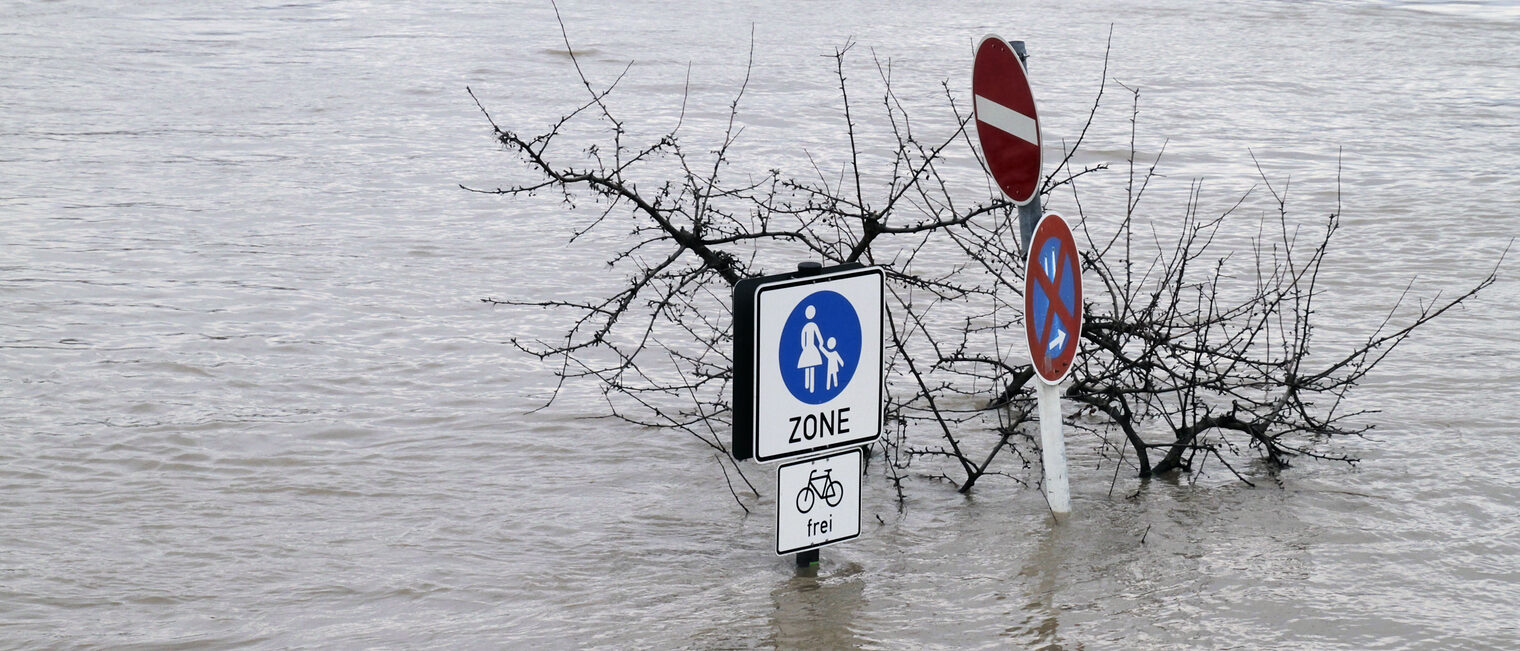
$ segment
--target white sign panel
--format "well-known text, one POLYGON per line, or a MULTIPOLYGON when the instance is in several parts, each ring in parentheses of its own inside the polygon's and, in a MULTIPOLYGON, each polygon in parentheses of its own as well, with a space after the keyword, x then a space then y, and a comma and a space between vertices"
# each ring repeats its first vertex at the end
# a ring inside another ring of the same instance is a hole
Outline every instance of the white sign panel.
POLYGON ((778 467, 776 554, 782 555, 814 549, 828 544, 855 538, 860 532, 862 469, 862 450, 854 448, 834 455, 787 463, 778 467))
POLYGON ((831 274, 782 281, 760 287, 755 293, 755 374, 753 415, 756 459, 765 462, 874 441, 881 431, 883 331, 883 272, 878 268, 861 268, 831 274))

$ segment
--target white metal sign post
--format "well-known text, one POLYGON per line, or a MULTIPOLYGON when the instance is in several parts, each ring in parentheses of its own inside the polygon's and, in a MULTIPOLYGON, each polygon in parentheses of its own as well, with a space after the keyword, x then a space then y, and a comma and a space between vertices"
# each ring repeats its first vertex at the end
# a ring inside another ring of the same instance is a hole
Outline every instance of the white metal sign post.
POLYGON ((854 448, 840 453, 782 464, 778 468, 776 555, 803 552, 857 537, 860 531, 862 471, 862 449, 854 448))

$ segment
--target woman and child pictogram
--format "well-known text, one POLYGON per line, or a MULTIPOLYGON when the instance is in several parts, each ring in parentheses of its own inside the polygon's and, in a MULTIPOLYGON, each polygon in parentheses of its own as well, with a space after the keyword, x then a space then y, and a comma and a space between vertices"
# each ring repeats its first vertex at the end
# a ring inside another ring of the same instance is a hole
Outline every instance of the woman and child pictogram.
POLYGON ((851 384, 862 353, 862 331, 859 316, 848 298, 832 290, 817 290, 793 305, 781 330, 774 361, 789 394, 797 400, 810 405, 825 404, 837 398, 851 384))
POLYGON ((824 390, 832 389, 839 384, 838 376, 839 370, 844 364, 843 357, 837 352, 836 337, 824 338, 821 329, 815 321, 816 307, 809 304, 805 309, 806 322, 801 328, 801 352, 797 364, 797 369, 803 369, 805 374, 804 384, 807 392, 816 392, 816 367, 827 364, 824 390))

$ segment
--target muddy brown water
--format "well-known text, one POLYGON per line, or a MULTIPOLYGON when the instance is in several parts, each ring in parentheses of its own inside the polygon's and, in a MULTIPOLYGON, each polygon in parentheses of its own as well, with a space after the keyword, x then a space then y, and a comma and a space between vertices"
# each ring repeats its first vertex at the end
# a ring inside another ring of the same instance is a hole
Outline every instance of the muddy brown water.
MULTIPOLYGON (((551 409, 534 412, 554 383, 548 368, 504 344, 511 336, 555 336, 565 325, 550 314, 489 307, 479 297, 571 293, 606 282, 595 249, 564 246, 573 218, 552 202, 518 202, 463 193, 457 183, 495 188, 519 168, 497 149, 465 86, 472 87, 499 122, 538 127, 581 97, 548 3, 11 3, 0 22, 0 647, 608 647, 1515 648, 1520 645, 1519 287, 1511 275, 1401 348, 1353 401, 1380 425, 1368 439, 1335 439, 1328 449, 1363 458, 1359 467, 1307 462, 1247 487, 1220 470, 1142 483, 1102 460, 1092 439, 1071 439, 1073 519, 1053 525, 1038 491, 990 479, 966 497, 914 470, 900 505, 878 472, 868 475, 861 538, 826 550, 816 572, 771 554, 773 469, 748 466, 762 494, 747 517, 729 496, 709 450, 697 441, 605 420, 592 387, 574 387, 551 409)), ((1331 2, 1218 4, 978 3, 954 7, 860 3, 560 3, 582 65, 605 80, 636 60, 618 100, 638 125, 669 125, 690 74, 692 132, 711 134, 742 75, 752 29, 756 62, 743 116, 748 160, 796 161, 801 149, 838 161, 840 121, 826 55, 853 38, 863 87, 870 55, 892 60, 895 85, 933 130, 940 79, 965 92, 975 40, 987 32, 1028 41, 1047 142, 1074 139, 1094 96, 1111 25, 1110 79, 1141 89, 1140 153, 1168 152, 1150 205, 1179 214, 1191 178, 1205 177, 1204 200, 1218 206, 1258 182, 1253 155, 1308 216, 1333 211, 1338 174, 1345 226, 1322 288, 1327 347, 1367 332, 1412 279, 1416 302, 1475 283, 1520 229, 1520 8, 1513 2, 1331 2)), ((1129 151, 1128 102, 1112 83, 1083 162, 1122 162, 1129 151)), ((1100 223, 1114 200, 1096 180, 1088 212, 1100 223)), ((1070 197, 1054 197, 1051 209, 1074 212, 1070 197)))

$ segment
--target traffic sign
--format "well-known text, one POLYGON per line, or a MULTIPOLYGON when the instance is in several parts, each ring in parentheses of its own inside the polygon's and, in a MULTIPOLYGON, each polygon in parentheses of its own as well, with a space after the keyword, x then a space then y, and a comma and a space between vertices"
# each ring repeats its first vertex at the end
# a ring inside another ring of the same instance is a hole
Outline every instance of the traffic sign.
POLYGON ((830 455, 782 464, 777 469, 777 508, 776 553, 782 555, 814 549, 830 544, 859 537, 860 527, 862 475, 862 450, 858 447, 830 455))
POLYGON ((978 44, 973 67, 972 89, 974 98, 973 108, 979 140, 990 172, 1003 192, 1017 205, 1024 205, 1032 200, 1037 189, 1042 165, 1042 150, 1039 123, 1032 92, 1023 63, 1008 43, 996 35, 988 35, 978 44))
POLYGON ((1029 249, 1024 284, 1026 338, 1035 370, 1040 379, 1051 384, 1059 384, 1069 373, 1079 347, 1083 305, 1080 265, 1077 248, 1071 231, 1064 219, 1054 214, 1048 214, 1036 225, 1029 249))
POLYGON ((735 288, 735 419, 734 456, 768 462, 874 441, 881 431, 883 392, 883 273, 880 268, 847 265, 813 275, 788 274, 741 281, 735 288))

